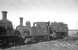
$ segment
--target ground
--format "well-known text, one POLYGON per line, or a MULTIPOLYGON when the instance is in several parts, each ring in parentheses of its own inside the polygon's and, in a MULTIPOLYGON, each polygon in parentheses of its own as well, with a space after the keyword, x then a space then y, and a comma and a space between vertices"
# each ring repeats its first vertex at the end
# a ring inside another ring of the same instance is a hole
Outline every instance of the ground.
MULTIPOLYGON (((67 41, 62 41, 62 40, 46 41, 46 42, 40 42, 35 44, 30 44, 30 45, 23 45, 23 46, 11 47, 11 48, 3 49, 3 50, 78 50, 78 40, 70 43, 70 42, 67 41)), ((2 50, 2 49, 1 50, 2 50)))

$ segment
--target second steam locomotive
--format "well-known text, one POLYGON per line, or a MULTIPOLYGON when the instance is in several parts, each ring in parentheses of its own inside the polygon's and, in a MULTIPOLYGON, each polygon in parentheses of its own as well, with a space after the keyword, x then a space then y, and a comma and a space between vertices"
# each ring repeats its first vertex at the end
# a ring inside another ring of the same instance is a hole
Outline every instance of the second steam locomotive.
POLYGON ((53 23, 49 22, 34 22, 32 27, 31 28, 31 24, 28 20, 26 23, 26 26, 23 26, 23 18, 21 16, 20 21, 20 25, 16 27, 16 31, 17 30, 20 32, 21 36, 21 37, 25 39, 25 43, 27 43, 29 41, 35 42, 44 41, 55 39, 61 39, 68 36, 68 25, 64 23, 60 22, 51 22, 53 23))

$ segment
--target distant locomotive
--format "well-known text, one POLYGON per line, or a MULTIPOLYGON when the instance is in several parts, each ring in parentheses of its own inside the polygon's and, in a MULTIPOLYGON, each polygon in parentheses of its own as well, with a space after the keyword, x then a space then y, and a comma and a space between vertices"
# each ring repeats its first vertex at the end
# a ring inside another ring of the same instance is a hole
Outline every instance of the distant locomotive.
POLYGON ((53 38, 63 38, 68 36, 68 28, 67 24, 65 24, 61 22, 55 22, 51 23, 49 27, 50 31, 50 36, 53 38))

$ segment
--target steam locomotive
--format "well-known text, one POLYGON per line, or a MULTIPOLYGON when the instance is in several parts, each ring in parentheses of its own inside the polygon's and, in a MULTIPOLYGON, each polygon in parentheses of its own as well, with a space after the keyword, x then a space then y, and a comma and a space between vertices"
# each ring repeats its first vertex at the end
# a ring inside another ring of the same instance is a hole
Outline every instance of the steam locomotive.
POLYGON ((0 47, 6 48, 7 47, 8 47, 19 44, 23 44, 24 39, 22 37, 21 39, 20 32, 14 29, 13 30, 12 22, 7 19, 7 11, 2 11, 2 15, 3 17, 1 21, 0 19, 0 47))
POLYGON ((23 18, 20 18, 20 25, 16 27, 16 31, 17 29, 20 33, 22 38, 23 37, 25 39, 25 43, 30 42, 28 41, 37 42, 44 41, 56 39, 61 39, 68 36, 68 28, 67 24, 65 24, 61 22, 51 22, 53 23, 47 22, 34 22, 32 28, 30 22, 26 22, 26 26, 21 25, 23 24, 23 18))

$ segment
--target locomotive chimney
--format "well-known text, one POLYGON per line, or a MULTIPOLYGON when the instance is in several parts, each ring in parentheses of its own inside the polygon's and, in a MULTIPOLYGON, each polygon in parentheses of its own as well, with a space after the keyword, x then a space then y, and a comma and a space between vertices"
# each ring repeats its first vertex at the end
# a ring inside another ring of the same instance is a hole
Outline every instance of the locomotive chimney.
POLYGON ((23 26, 23 19, 24 18, 20 17, 20 25, 23 26))
POLYGON ((2 11, 2 16, 4 20, 7 19, 7 11, 2 11))

